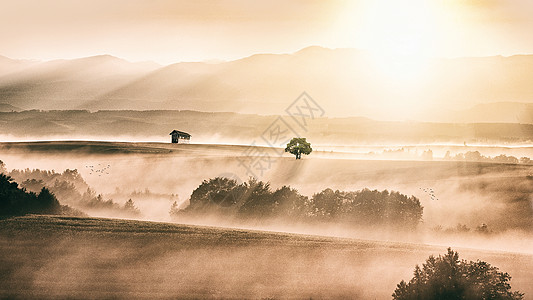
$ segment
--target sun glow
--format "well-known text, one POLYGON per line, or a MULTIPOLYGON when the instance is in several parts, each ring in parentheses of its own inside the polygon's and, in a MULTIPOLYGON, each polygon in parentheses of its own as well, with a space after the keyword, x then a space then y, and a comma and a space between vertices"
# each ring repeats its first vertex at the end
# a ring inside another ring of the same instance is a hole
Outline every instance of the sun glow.
POLYGON ((396 80, 405 81, 417 80, 421 77, 429 62, 429 58, 433 56, 437 46, 440 12, 434 1, 420 0, 370 0, 357 5, 359 19, 356 24, 352 21, 349 26, 356 27, 354 33, 359 45, 369 51, 375 59, 378 68, 383 74, 396 80))

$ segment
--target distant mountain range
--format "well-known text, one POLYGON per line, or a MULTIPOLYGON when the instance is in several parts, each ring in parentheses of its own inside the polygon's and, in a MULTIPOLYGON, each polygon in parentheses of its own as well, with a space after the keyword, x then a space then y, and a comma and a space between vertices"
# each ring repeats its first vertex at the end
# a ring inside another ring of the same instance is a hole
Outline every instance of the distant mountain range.
POLYGON ((286 107, 305 90, 323 107, 327 116, 362 116, 380 120, 410 120, 440 122, 496 122, 533 123, 533 109, 529 102, 533 103, 533 55, 501 56, 477 58, 435 59, 428 62, 424 71, 416 81, 403 80, 382 74, 384 61, 377 61, 365 52, 352 49, 329 49, 318 47, 309 47, 292 54, 260 54, 229 62, 215 63, 179 63, 163 66, 148 62, 133 63, 108 55, 69 60, 58 60, 46 62, 22 61, 0 57, 0 102, 24 109, 124 109, 135 110, 158 109, 243 112, 258 114, 283 114, 286 107))

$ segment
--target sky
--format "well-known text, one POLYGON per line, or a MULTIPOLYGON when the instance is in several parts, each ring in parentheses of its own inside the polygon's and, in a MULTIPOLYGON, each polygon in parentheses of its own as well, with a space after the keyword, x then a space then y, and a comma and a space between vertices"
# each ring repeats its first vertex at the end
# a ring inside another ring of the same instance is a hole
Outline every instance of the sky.
POLYGON ((334 48, 359 48, 382 56, 401 55, 424 57, 449 57, 507 55, 533 53, 533 1, 529 0, 332 0, 271 0, 263 1, 239 0, 0 0, 0 55, 12 58, 46 60, 61 58, 73 58, 104 54, 114 55, 131 61, 153 61, 163 64, 187 61, 231 60, 259 53, 291 53, 312 45, 334 48))

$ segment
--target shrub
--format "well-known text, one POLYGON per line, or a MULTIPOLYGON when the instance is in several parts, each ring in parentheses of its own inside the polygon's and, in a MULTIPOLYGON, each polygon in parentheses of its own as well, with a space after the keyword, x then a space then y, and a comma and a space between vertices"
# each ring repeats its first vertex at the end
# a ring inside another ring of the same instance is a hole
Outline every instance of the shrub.
POLYGON ((511 293, 511 287, 509 283, 511 276, 507 273, 500 272, 497 268, 492 266, 486 262, 480 261, 475 262, 471 261, 459 260, 458 253, 448 248, 447 254, 438 257, 430 256, 422 266, 422 269, 417 265, 414 271, 414 277, 407 283, 402 280, 398 285, 392 296, 396 300, 425 299, 519 299, 523 299, 523 294, 517 291, 511 293))

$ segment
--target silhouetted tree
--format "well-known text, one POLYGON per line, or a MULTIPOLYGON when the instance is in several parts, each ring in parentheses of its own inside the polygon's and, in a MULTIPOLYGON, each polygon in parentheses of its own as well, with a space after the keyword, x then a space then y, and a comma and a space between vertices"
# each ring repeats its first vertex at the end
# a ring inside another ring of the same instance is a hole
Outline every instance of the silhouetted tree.
POLYGON ((295 155, 296 159, 301 159, 301 155, 303 154, 308 155, 312 152, 311 144, 305 140, 307 139, 305 138, 293 138, 287 145, 284 152, 288 152, 294 155, 295 155))
POLYGON ((298 191, 287 186, 283 186, 275 191, 270 197, 272 198, 272 215, 276 217, 286 217, 295 220, 302 218, 306 218, 311 215, 309 209, 310 209, 308 197, 301 195, 298 191))
POLYGON ((244 193, 239 196, 241 204, 239 207, 238 213, 243 216, 254 217, 268 217, 272 215, 273 211, 274 203, 274 199, 271 197, 272 193, 270 190, 270 184, 251 178, 247 183, 242 184, 244 193))
POLYGON ((61 206, 58 201, 55 197, 47 188, 43 187, 37 197, 37 203, 33 212, 37 213, 48 214, 59 214, 61 210, 61 206))
POLYGON ((126 213, 134 216, 138 216, 141 214, 140 210, 136 207, 132 199, 128 199, 130 200, 126 201, 123 208, 126 213))
POLYGON ((409 197, 397 192, 381 191, 365 189, 353 192, 335 191, 326 188, 325 190, 312 196, 310 203, 310 214, 319 219, 337 221, 345 221, 350 223, 372 225, 383 225, 415 227, 421 221, 423 210, 419 200, 414 196, 409 197))
POLYGON ((38 195, 32 192, 27 192, 24 188, 19 188, 17 183, 10 177, 4 174, 0 174, 0 215, 6 216, 21 215, 30 213, 45 214, 61 214, 63 210, 61 206, 53 194, 47 189, 43 187, 38 195))
POLYGON ((13 215, 18 215, 26 213, 28 209, 30 200, 30 195, 23 190, 18 188, 18 184, 12 180, 14 179, 4 174, 0 174, 0 215, 6 216, 13 215))
POLYGON ((345 197, 344 193, 337 190, 338 191, 333 191, 332 189, 328 188, 319 193, 313 195, 312 200, 312 211, 315 217, 317 217, 320 219, 331 219, 335 218, 340 215, 343 208, 343 200, 345 197))
POLYGON ((470 262, 463 260, 459 260, 458 253, 448 248, 447 254, 438 257, 430 256, 422 266, 422 269, 417 265, 414 271, 413 278, 407 283, 402 280, 398 285, 392 296, 394 300, 430 299, 523 299, 523 294, 519 292, 511 292, 511 287, 509 283, 511 276, 507 273, 502 273, 498 269, 483 261, 470 262))

